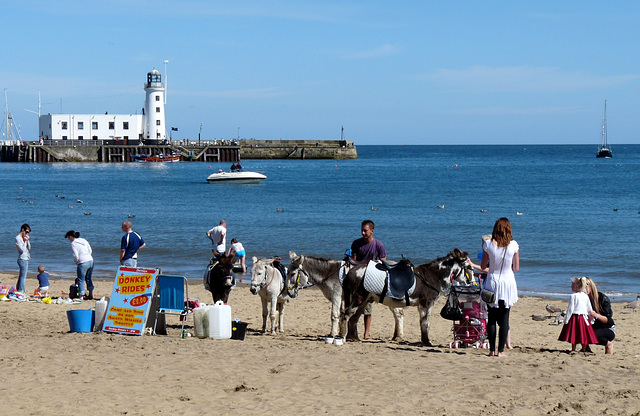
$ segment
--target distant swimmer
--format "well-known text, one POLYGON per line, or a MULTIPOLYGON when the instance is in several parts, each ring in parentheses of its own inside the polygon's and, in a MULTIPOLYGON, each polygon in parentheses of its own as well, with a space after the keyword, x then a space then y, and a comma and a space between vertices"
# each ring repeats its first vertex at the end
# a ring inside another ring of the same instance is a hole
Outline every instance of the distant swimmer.
POLYGON ((444 209, 445 207, 444 203, 443 205, 438 205, 439 210, 440 209, 444 209))

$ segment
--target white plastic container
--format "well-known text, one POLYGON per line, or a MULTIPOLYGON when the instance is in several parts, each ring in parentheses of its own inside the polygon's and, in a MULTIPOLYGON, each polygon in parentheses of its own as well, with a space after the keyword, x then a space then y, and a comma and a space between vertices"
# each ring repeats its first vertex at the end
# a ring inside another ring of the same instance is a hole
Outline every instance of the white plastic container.
POLYGON ((209 327, 208 310, 211 306, 203 305, 198 307, 193 310, 194 322, 194 326, 195 336, 199 338, 207 338, 209 334, 209 327))
POLYGON ((218 301, 215 305, 209 307, 207 313, 209 320, 209 337, 216 339, 230 339, 232 332, 231 320, 232 321, 231 309, 229 305, 225 305, 222 301, 218 301))
POLYGON ((108 306, 108 301, 104 297, 96 302, 95 307, 95 323, 93 331, 100 331, 103 326, 108 306))

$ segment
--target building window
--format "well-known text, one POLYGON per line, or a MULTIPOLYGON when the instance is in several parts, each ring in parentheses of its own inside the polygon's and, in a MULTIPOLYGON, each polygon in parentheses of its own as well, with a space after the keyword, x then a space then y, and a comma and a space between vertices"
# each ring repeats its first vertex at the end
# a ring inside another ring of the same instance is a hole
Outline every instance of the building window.
POLYGON ((160 96, 158 95, 155 96, 155 101, 160 101, 160 96))
POLYGON ((157 133, 157 138, 159 139, 161 137, 160 133, 157 133))
POLYGON ((84 123, 80 121, 79 123, 78 121, 78 130, 83 130, 84 123))
POLYGON ((115 122, 110 121, 109 124, 109 130, 114 130, 115 128, 115 122))
POLYGON ((129 137, 130 136, 124 136, 124 140, 127 141, 128 141, 129 137))
POLYGON ((156 107, 156 113, 160 113, 160 107, 156 107))
POLYGON ((78 136, 78 140, 83 140, 83 136, 78 136))
POLYGON ((98 136, 93 136, 92 139, 94 140, 98 140, 98 136))
POLYGON ((98 129, 98 122, 94 121, 93 123, 92 121, 92 129, 98 129))
POLYGON ((62 136, 62 140, 67 140, 67 136, 62 136))
POLYGON ((124 130, 128 130, 129 128, 129 122, 123 122, 123 128, 124 130))
POLYGON ((161 125, 161 121, 160 120, 156 120, 156 125, 159 126, 161 125))
POLYGON ((61 123, 62 129, 63 130, 67 130, 67 123, 68 122, 64 121, 61 123))

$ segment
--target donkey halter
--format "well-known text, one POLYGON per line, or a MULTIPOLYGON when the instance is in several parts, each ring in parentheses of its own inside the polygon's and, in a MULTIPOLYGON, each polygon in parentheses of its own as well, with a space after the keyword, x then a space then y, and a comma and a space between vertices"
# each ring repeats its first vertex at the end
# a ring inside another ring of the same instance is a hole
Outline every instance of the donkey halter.
POLYGON ((299 288, 300 278, 300 274, 302 273, 307 276, 307 280, 309 276, 306 271, 303 270, 302 265, 301 263, 296 269, 295 272, 295 284, 291 286, 287 285, 286 290, 292 290, 298 288, 299 288))
MULTIPOLYGON (((269 272, 269 268, 265 264, 265 276, 259 285, 260 289, 267 287, 271 284, 274 278, 275 278, 276 270, 277 269, 273 268, 274 272, 273 272, 271 277, 267 283, 267 280, 269 272)), ((252 282, 251 286, 258 286, 258 285, 254 285, 252 282)))
POLYGON ((465 261, 463 266, 458 269, 457 273, 451 272, 450 277, 450 281, 452 282, 455 280, 457 280, 461 273, 464 273, 465 278, 468 283, 472 280, 472 269, 470 265, 468 265, 466 261, 465 261))

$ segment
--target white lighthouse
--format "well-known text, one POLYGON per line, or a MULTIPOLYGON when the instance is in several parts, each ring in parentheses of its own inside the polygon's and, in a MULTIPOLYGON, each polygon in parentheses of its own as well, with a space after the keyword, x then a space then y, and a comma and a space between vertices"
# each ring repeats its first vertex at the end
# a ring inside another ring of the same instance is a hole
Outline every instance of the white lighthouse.
POLYGON ((166 133, 165 114, 164 101, 165 89, 161 81, 161 73, 154 68, 147 75, 147 81, 144 87, 146 94, 145 105, 143 119, 143 139, 151 141, 160 141, 164 142, 166 139, 166 133))

